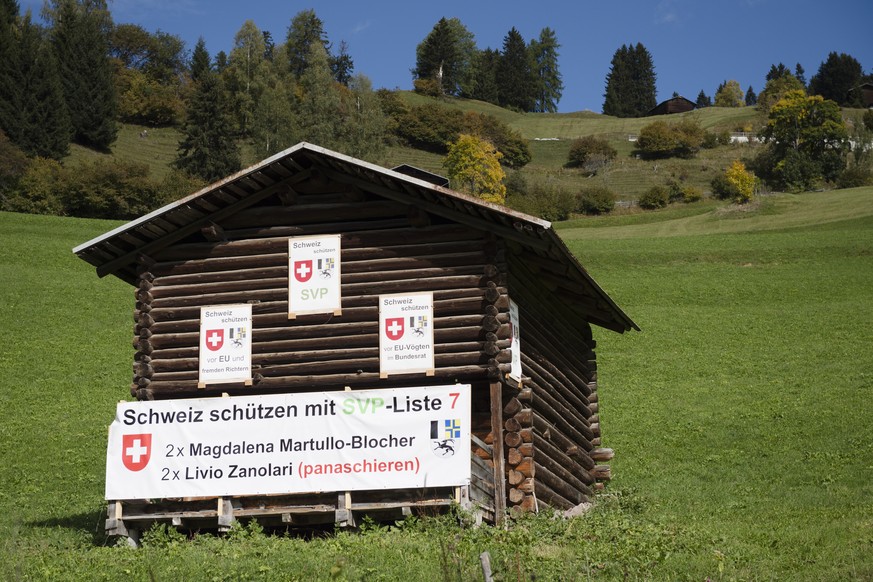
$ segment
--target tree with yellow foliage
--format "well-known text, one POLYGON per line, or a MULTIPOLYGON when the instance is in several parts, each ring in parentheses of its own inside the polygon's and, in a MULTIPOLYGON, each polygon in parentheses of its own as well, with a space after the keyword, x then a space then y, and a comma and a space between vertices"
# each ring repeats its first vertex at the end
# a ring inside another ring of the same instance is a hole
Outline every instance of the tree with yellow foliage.
POLYGON ((491 143, 472 135, 462 133, 454 143, 449 144, 448 153, 443 163, 443 167, 447 170, 449 178, 456 189, 489 202, 503 204, 506 196, 506 188, 503 182, 506 175, 499 162, 503 156, 491 143))

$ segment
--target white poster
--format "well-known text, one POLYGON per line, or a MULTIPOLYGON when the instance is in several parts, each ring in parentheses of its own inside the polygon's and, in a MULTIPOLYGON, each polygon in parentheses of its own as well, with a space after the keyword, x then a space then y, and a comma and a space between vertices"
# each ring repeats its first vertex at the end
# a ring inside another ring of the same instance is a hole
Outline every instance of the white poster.
POLYGON ((522 377, 521 351, 520 344, 520 329, 518 305, 514 301, 510 300, 509 304, 510 324, 511 332, 510 339, 511 361, 511 366, 509 374, 510 378, 520 382, 522 377))
POLYGON ((293 320, 297 315, 319 313, 330 313, 341 316, 341 235, 321 235, 319 236, 293 237, 289 239, 289 291, 288 318, 293 320))
POLYGON ((429 292, 424 293, 379 295, 380 363, 380 376, 384 378, 392 374, 425 373, 432 376, 434 369, 433 298, 433 294, 429 292))
POLYGON ((237 304, 201 307, 200 326, 199 375, 198 386, 202 388, 209 384, 240 382, 251 383, 252 375, 252 306, 248 304, 237 304))
POLYGON ((109 500, 180 497, 197 497, 457 486, 470 483, 470 452, 471 392, 469 384, 444 386, 136 402, 120 402, 108 436, 105 496, 109 500))

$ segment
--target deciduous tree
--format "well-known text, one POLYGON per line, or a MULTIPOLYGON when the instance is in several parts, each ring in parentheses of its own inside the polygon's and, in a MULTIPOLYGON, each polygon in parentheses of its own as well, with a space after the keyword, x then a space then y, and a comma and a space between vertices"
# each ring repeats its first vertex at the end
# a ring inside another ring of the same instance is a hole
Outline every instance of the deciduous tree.
POLYGON ((772 106, 790 92, 799 90, 805 93, 805 87, 797 78, 786 69, 783 75, 768 75, 768 79, 765 87, 758 96, 757 105, 758 109, 767 113, 772 106))
POLYGON ((770 109, 767 124, 761 135, 769 145, 755 163, 774 186, 791 190, 804 190, 812 188, 820 180, 834 181, 845 168, 848 149, 846 127, 836 102, 824 99, 819 95, 807 96, 801 89, 789 92, 770 109))
POLYGON ((503 182, 505 173, 500 165, 501 154, 488 142, 468 134, 461 134, 456 142, 450 145, 448 154, 443 164, 454 187, 466 193, 493 203, 501 204, 505 201, 506 193, 506 188, 503 182))
POLYGON ((253 21, 247 20, 235 35, 234 46, 230 54, 228 66, 222 74, 229 96, 237 128, 241 136, 250 137, 254 114, 260 96, 264 89, 262 78, 271 65, 265 58, 265 46, 263 34, 253 21))
POLYGON ((739 83, 735 80, 729 80, 722 84, 715 96, 715 107, 739 107, 743 106, 743 102, 744 95, 739 83))

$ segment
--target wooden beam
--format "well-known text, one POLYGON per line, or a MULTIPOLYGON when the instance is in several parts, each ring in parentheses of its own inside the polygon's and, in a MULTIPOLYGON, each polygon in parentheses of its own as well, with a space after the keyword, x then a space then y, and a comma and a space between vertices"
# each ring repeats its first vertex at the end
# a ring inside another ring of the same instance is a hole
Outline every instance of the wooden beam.
POLYGON ((506 510, 506 478, 503 443, 503 423, 502 384, 498 382, 490 382, 491 430, 494 436, 492 448, 492 455, 495 487, 494 500, 495 524, 499 526, 503 523, 506 510))
POLYGON ((366 191, 370 191, 386 198, 406 204, 413 204, 424 211, 453 220, 459 223, 488 232, 492 232, 503 238, 514 240, 529 248, 545 250, 550 247, 550 242, 532 235, 530 236, 523 234, 523 230, 518 230, 504 226, 496 222, 491 222, 459 210, 394 190, 390 188, 332 170, 324 170, 335 180, 354 185, 366 191))
POLYGON ((293 184, 305 179, 310 175, 305 171, 295 175, 284 181, 255 193, 249 194, 236 202, 210 214, 205 214, 201 217, 178 228, 164 237, 152 241, 127 253, 121 255, 97 268, 98 277, 103 277, 114 272, 129 263, 135 261, 137 256, 144 254, 151 254, 198 231, 204 226, 211 222, 217 222, 255 204, 260 201, 293 184))

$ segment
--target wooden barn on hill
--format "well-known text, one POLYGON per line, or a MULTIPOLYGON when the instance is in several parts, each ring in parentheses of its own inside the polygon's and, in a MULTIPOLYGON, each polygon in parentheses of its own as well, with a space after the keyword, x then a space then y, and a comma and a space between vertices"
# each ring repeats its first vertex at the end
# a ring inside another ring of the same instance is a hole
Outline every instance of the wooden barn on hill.
POLYGON ((303 142, 252 167, 74 248, 73 252, 96 268, 98 276, 114 275, 135 287, 132 394, 138 401, 379 388, 464 382, 472 387, 472 477, 469 486, 452 490, 325 491, 298 495, 249 496, 208 499, 157 499, 111 503, 107 531, 121 535, 154 522, 226 526, 234 519, 256 518, 266 524, 354 523, 359 514, 392 517, 459 502, 489 521, 500 521, 508 508, 535 511, 541 503, 565 510, 585 501, 609 476, 608 460, 613 452, 602 447, 598 409, 597 370, 591 325, 621 333, 638 327, 593 280, 546 222, 457 192, 416 175, 389 170, 303 142), (434 368, 427 374, 381 376, 379 368, 379 294, 433 292, 434 368), (342 237, 342 315, 288 315, 288 237, 322 234, 342 237), (252 305, 252 381, 198 387, 198 320, 202 306, 228 303, 252 305), (511 378, 511 303, 519 309, 521 378, 511 378))
POLYGON ((697 107, 696 103, 682 96, 676 96, 662 102, 648 112, 647 116, 661 115, 665 115, 688 112, 693 110, 697 107))

